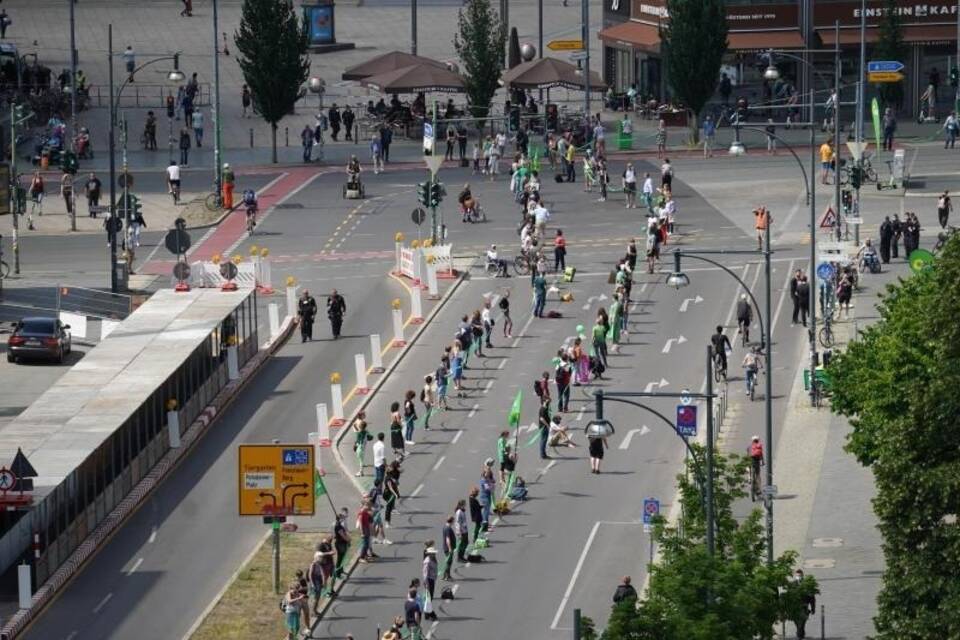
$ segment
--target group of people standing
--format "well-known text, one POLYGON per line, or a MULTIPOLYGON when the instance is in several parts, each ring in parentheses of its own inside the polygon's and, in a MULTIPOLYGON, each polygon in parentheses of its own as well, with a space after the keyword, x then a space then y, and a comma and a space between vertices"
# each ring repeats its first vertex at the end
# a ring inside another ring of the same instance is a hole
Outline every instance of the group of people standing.
POLYGON ((887 215, 879 228, 880 245, 879 250, 881 260, 884 264, 889 263, 891 258, 899 258, 901 238, 904 250, 904 259, 908 259, 910 253, 919 247, 920 239, 920 224, 915 212, 906 212, 902 221, 898 214, 894 214, 892 220, 887 215))

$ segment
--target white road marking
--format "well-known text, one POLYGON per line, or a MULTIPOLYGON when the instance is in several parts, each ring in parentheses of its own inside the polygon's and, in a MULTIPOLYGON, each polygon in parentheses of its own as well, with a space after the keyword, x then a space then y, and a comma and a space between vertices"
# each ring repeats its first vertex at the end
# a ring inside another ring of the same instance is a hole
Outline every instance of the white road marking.
POLYGON ((653 391, 655 387, 657 388, 661 388, 668 385, 669 383, 665 378, 661 378, 659 382, 657 381, 652 381, 648 383, 645 388, 645 393, 649 393, 653 391))
POLYGON ((441 456, 434 465, 433 467, 433 471, 435 471, 441 466, 445 459, 445 456, 441 456))
POLYGON ((430 640, 439 623, 438 621, 434 621, 431 626, 426 635, 426 640, 430 640))
POLYGON ((686 342, 688 340, 683 336, 681 335, 677 338, 672 338, 668 339, 665 345, 662 350, 662 353, 666 354, 670 353, 671 348, 674 343, 678 345, 686 342))
POLYGON ((787 292, 789 291, 789 282, 794 270, 794 261, 791 261, 787 270, 785 282, 772 320, 771 326, 769 329, 772 337, 773 332, 773 328, 777 326, 781 311, 783 307, 787 292))
POLYGON ((96 607, 93 608, 92 613, 97 614, 109 601, 113 595, 111 591, 98 603, 96 607))
POLYGON ((556 630, 567 603, 568 602, 578 576, 581 571, 589 550, 595 538, 597 532, 601 523, 598 520, 594 525, 581 553, 561 602, 551 625, 551 630, 556 630))
POLYGON ((415 497, 421 492, 424 487, 424 483, 421 483, 411 492, 410 497, 415 497))
POLYGON ((622 441, 618 448, 621 450, 627 450, 631 443, 633 436, 638 433, 642 436, 650 432, 650 429, 646 425, 642 425, 642 427, 637 429, 630 429, 625 436, 622 441))
POLYGON ((543 477, 552 468, 556 465, 557 460, 551 460, 547 465, 538 472, 538 478, 543 477))
POLYGON ((453 438, 451 442, 451 444, 456 444, 463 432, 462 430, 457 430, 457 431, 453 438))
POLYGON ((140 567, 144 560, 144 558, 140 557, 142 558, 138 558, 128 571, 126 573, 127 577, 131 575, 140 567))
POLYGON ((148 543, 154 543, 157 537, 157 527, 154 525, 151 530, 151 533, 148 539, 148 543))
POLYGON ((586 409, 586 405, 582 405, 575 419, 578 421, 582 420, 586 409))
POLYGON ((498 370, 502 370, 506 364, 507 363, 507 359, 506 358, 502 360, 501 361, 497 368, 498 370))
POLYGON ((688 298, 684 299, 680 306, 679 310, 682 314, 687 311, 690 303, 698 304, 704 300, 701 296, 698 295, 694 298, 688 298))
POLYGON ((647 288, 649 283, 645 281, 639 290, 640 294, 641 293, 645 292, 647 288))
POLYGON ((492 380, 489 380, 485 387, 484 392, 485 393, 489 392, 490 388, 492 387, 494 383, 494 379, 490 379, 492 380))
POLYGON ((77 636, 79 632, 77 630, 73 630, 65 639, 66 640, 72 640, 77 636))
POLYGON ((474 404, 472 408, 467 417, 469 418, 473 418, 476 414, 479 408, 479 404, 474 404))

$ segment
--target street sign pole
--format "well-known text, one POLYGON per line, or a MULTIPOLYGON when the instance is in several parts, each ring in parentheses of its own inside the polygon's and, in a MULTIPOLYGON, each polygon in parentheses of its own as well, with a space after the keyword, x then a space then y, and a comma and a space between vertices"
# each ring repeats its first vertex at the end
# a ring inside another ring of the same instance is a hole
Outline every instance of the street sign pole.
POLYGON ((272 570, 273 586, 275 594, 280 594, 280 522, 275 516, 272 521, 272 542, 273 546, 272 551, 272 570))
POLYGON ((589 0, 581 0, 581 8, 582 12, 581 23, 581 37, 586 55, 584 61, 583 69, 584 89, 584 121, 587 133, 586 138, 589 143, 591 127, 589 127, 590 109, 590 51, 589 28, 589 0))
POLYGON ((110 210, 109 217, 108 238, 110 246, 110 255, 111 293, 117 293, 119 288, 116 269, 117 247, 115 227, 116 219, 116 192, 115 188, 116 180, 115 153, 115 124, 116 120, 114 99, 113 58, 113 47, 112 24, 108 24, 108 52, 109 100, 110 104, 109 115, 110 121, 109 138, 110 210))
MULTIPOLYGON (((438 224, 438 211, 437 206, 431 204, 431 240, 433 245, 436 246, 442 243, 441 237, 442 232, 438 224)), ((434 99, 433 104, 432 123, 434 135, 433 141, 432 157, 436 157, 437 121, 437 101, 434 99)), ((432 189, 432 184, 435 180, 436 173, 440 163, 437 163, 436 168, 431 171, 431 177, 430 181, 432 189)))

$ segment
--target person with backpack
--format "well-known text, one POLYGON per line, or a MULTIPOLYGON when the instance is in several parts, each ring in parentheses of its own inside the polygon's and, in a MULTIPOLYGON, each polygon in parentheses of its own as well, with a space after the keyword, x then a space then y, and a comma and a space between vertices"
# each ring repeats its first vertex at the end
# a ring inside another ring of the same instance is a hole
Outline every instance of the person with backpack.
POLYGON ((545 401, 549 403, 551 401, 551 397, 549 385, 550 376, 549 372, 544 371, 539 379, 535 380, 533 384, 535 394, 542 402, 545 401))

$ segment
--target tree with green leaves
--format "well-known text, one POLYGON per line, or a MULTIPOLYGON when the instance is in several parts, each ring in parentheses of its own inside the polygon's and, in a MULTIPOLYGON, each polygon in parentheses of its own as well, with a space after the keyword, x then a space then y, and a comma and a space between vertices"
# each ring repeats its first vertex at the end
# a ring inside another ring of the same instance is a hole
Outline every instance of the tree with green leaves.
MULTIPOLYGON (((707 523, 703 499, 701 467, 692 458, 688 463, 688 474, 678 476, 682 513, 676 526, 667 526, 662 520, 657 523, 654 534, 661 553, 660 562, 650 567, 650 584, 644 598, 637 602, 624 602, 615 606, 601 639, 608 640, 748 640, 772 638, 775 624, 781 620, 797 620, 803 613, 791 604, 817 592, 816 582, 811 576, 799 581, 793 578, 797 555, 791 550, 776 558, 772 566, 765 565, 766 542, 761 510, 755 510, 740 523, 734 516, 733 504, 746 496, 744 489, 748 460, 734 455, 714 454, 716 549, 712 558, 707 552, 705 541, 707 523)), ((704 460, 704 449, 693 444, 697 460, 704 460)))
POLYGON ((271 125, 272 141, 272 162, 277 163, 277 131, 279 121, 293 111, 296 101, 304 95, 303 86, 307 79, 310 67, 307 51, 308 42, 306 26, 301 24, 291 0, 244 0, 240 25, 234 36, 235 43, 239 52, 238 61, 246 83, 250 87, 254 111, 271 125))
POLYGON ((727 49, 727 32, 726 9, 724 0, 667 0, 666 7, 670 18, 661 29, 661 45, 664 55, 668 81, 676 97, 692 114, 690 124, 692 140, 697 141, 699 116, 714 92, 719 80, 722 59, 727 49))
POLYGON ((873 509, 878 517, 886 566, 875 619, 877 640, 960 638, 960 618, 955 614, 960 603, 960 576, 955 559, 960 558, 960 447, 960 306, 960 237, 953 235, 932 267, 887 287, 878 306, 880 320, 861 332, 860 337, 832 360, 828 369, 833 411, 850 418, 852 429, 845 449, 873 471, 876 487, 873 509))
POLYGON ((454 37, 453 44, 460 59, 470 112, 475 117, 485 117, 489 115, 492 99, 499 86, 503 55, 506 39, 506 32, 499 16, 492 6, 490 0, 467 0, 458 13, 458 30, 454 37))
MULTIPOLYGON (((883 14, 879 23, 879 36, 872 55, 874 59, 880 60, 903 61, 908 53, 908 49, 904 42, 903 36, 902 19, 898 11, 898 0, 886 0, 883 14)), ((903 81, 892 83, 880 83, 875 85, 882 103, 896 110, 901 110, 904 96, 903 81)))

